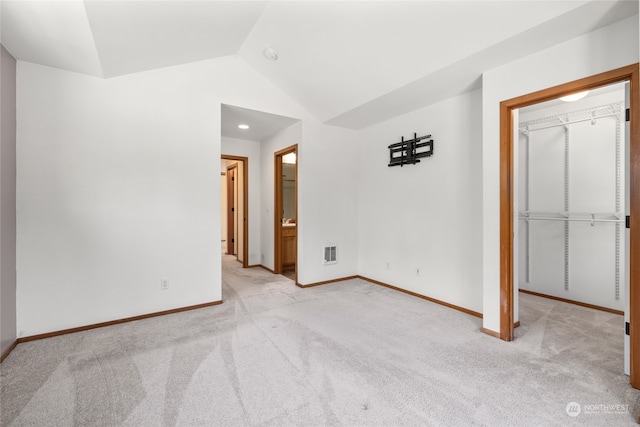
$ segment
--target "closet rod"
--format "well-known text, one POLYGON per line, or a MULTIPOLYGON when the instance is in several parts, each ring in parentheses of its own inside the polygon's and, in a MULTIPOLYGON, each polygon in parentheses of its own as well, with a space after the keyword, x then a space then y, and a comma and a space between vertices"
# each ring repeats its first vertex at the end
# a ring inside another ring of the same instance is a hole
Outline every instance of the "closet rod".
POLYGON ((570 221, 589 222, 593 223, 594 222, 605 222, 624 223, 626 220, 603 219, 598 219, 576 218, 565 218, 543 217, 536 217, 518 216, 519 219, 532 220, 539 220, 562 221, 570 221))
POLYGON ((535 131, 545 129, 573 124, 576 123, 600 119, 600 118, 616 116, 620 114, 620 111, 615 113, 605 114, 600 116, 581 119, 560 123, 548 125, 547 126, 531 128, 532 129, 526 128, 520 128, 521 133, 522 132, 535 131))

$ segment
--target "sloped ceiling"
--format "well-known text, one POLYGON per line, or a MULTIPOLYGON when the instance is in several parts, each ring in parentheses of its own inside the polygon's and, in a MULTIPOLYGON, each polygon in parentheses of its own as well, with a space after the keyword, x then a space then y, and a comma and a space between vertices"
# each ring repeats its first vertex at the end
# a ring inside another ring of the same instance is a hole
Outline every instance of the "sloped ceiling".
POLYGON ((280 88, 322 122, 357 129, 478 87, 483 71, 638 13, 638 1, 356 1, 277 2, 251 1, 55 0, 43 1, 1 0, 1 41, 16 59, 105 78, 228 55, 237 55, 280 88), (274 48, 280 57, 277 61, 267 60, 262 53, 267 46, 274 48))

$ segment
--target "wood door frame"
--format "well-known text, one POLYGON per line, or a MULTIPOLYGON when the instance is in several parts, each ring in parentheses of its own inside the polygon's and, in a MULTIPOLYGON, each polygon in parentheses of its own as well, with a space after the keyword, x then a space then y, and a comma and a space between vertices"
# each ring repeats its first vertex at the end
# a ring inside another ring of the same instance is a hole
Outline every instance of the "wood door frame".
POLYGON ((236 190, 235 177, 238 171, 238 164, 234 163, 226 167, 227 203, 227 255, 236 255, 236 245, 235 241, 236 235, 235 231, 236 229, 236 196, 237 198, 236 190))
POLYGON ((248 175, 249 161, 248 157, 229 155, 222 154, 220 159, 236 161, 243 163, 242 183, 243 193, 243 216, 242 220, 243 234, 243 251, 242 249, 243 258, 242 262, 243 268, 247 268, 249 265, 248 255, 249 251, 248 238, 248 229, 249 223, 248 219, 249 215, 248 182, 248 175))
POLYGON ((630 282, 629 286, 630 322, 630 382, 633 388, 640 388, 640 326, 635 326, 640 320, 640 238, 640 84, 639 63, 631 65, 570 82, 504 101, 500 103, 500 325, 499 338, 510 342, 514 337, 514 324, 513 241, 514 226, 513 221, 513 170, 514 162, 513 155, 514 137, 513 110, 557 98, 569 94, 625 81, 630 82, 630 184, 631 188, 630 207, 630 282))
MULTIPOLYGON (((278 274, 282 274, 282 236, 281 213, 283 206, 282 175, 282 157, 287 154, 295 152, 298 160, 298 143, 280 150, 274 153, 274 231, 274 273, 278 274)), ((299 162, 296 159, 295 178, 294 188, 295 198, 296 232, 296 249, 297 249, 299 232, 298 201, 298 166, 299 162)), ((297 256, 298 251, 296 250, 296 266, 295 271, 297 284, 298 263, 297 256)))

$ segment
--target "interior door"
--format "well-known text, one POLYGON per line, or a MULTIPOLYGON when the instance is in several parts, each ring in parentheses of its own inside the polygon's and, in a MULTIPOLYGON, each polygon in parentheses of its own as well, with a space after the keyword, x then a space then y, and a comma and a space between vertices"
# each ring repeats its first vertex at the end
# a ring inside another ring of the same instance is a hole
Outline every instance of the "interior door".
POLYGON ((235 240, 236 234, 235 213, 236 209, 235 202, 236 204, 235 178, 237 167, 235 164, 234 166, 227 168, 227 241, 227 254, 231 255, 235 255, 235 240))
POLYGON ((298 225, 297 210, 297 144, 274 153, 274 191, 274 273, 279 274, 286 270, 295 270, 297 275, 297 229, 298 225), (285 178, 291 184, 285 189, 285 178), (294 166, 288 169, 283 165, 294 166), (291 261, 285 264, 285 259, 291 261), (288 176, 285 177, 285 168, 288 176))

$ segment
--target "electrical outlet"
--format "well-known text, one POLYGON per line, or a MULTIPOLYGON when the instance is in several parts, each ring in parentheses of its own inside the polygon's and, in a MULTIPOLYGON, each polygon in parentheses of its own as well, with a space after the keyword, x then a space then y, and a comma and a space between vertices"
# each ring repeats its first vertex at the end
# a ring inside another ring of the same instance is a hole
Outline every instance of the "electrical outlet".
POLYGON ((163 290, 167 290, 169 287, 169 280, 167 279, 160 279, 160 289, 163 290))

